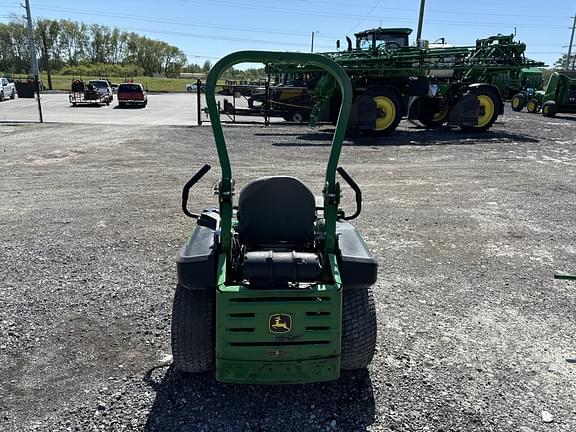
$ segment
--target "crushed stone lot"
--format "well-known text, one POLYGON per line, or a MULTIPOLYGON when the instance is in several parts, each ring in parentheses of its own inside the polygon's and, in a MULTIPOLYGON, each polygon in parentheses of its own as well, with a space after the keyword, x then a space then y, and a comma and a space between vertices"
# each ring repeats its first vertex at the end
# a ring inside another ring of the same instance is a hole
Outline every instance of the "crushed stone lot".
MULTIPOLYGON (((194 225, 179 209, 182 184, 206 162, 214 167, 192 191, 190 207, 198 210, 216 204, 211 190, 220 173, 210 127, 42 124, 0 124, 0 430, 5 431, 385 431, 576 431, 576 282, 552 279, 555 271, 576 271, 576 116, 546 117, 508 111, 489 132, 475 135, 455 130, 426 131, 404 121, 396 133, 388 137, 347 139, 340 162, 363 189, 363 213, 355 222, 380 262, 375 292, 379 331, 376 356, 366 373, 345 373, 338 382, 289 386, 243 386, 219 384, 208 374, 182 376, 170 366, 170 316, 176 277, 174 256, 194 225)), ((333 128, 277 125, 270 127, 227 126, 225 130, 238 189, 254 176, 280 174, 297 175, 319 195, 333 128)), ((354 210, 354 193, 344 185, 343 208, 354 210)))

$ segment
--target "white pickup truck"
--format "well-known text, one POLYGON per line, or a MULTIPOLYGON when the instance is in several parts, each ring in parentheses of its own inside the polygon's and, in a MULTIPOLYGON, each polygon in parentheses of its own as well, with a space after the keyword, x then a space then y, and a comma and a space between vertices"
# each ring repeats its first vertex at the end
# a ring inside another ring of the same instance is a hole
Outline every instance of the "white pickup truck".
POLYGON ((13 99, 16 97, 16 93, 15 84, 10 80, 7 78, 0 78, 0 101, 3 101, 4 99, 9 97, 9 98, 13 99))

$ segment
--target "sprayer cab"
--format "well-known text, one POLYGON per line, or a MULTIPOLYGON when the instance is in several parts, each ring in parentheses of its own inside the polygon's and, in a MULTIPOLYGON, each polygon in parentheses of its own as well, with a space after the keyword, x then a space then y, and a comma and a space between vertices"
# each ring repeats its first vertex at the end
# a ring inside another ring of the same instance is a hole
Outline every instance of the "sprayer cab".
POLYGON ((409 46, 409 36, 412 32, 412 30, 408 28, 384 28, 378 27, 378 28, 366 30, 355 34, 356 40, 356 50, 375 50, 382 47, 389 48, 401 48, 409 46))

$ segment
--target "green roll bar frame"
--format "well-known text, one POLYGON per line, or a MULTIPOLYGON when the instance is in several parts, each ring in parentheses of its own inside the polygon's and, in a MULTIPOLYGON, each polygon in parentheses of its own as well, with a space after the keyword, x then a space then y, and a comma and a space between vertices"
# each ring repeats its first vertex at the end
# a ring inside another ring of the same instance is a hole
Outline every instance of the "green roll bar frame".
POLYGON ((208 74, 205 92, 210 120, 221 168, 221 179, 218 185, 219 206, 221 219, 221 253, 228 257, 231 250, 233 209, 233 192, 234 184, 229 157, 221 123, 219 110, 216 102, 215 91, 218 79, 223 72, 230 67, 239 63, 272 63, 310 65, 324 69, 334 77, 340 88, 342 101, 335 132, 333 136, 330 155, 325 175, 325 186, 323 192, 324 199, 325 237, 324 255, 325 259, 336 252, 336 221, 341 189, 336 181, 336 172, 343 142, 348 123, 352 100, 352 88, 348 77, 342 67, 328 57, 315 54, 265 51, 240 51, 225 56, 214 65, 208 74))

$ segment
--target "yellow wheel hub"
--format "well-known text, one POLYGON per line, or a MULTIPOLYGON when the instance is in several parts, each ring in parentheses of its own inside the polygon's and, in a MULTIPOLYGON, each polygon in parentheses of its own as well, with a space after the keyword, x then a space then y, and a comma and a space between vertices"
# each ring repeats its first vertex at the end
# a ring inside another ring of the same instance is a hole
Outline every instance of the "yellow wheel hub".
POLYGON ((518 108, 520 104, 520 102, 519 98, 514 98, 512 102, 512 106, 515 108, 518 108))
POLYGON ((436 112, 433 117, 432 120, 434 122, 439 122, 443 121, 446 117, 448 113, 448 111, 446 110, 441 110, 443 111, 436 112))
POLYGON ((387 129, 393 124, 396 117, 396 107, 393 101, 389 98, 385 96, 377 96, 373 98, 376 105, 377 114, 376 118, 375 131, 382 131, 387 129))
POLYGON ((490 96, 486 95, 478 95, 477 97, 480 103, 480 110, 478 120, 477 127, 483 127, 487 125, 493 117, 495 112, 495 105, 493 100, 490 96))

